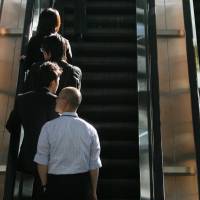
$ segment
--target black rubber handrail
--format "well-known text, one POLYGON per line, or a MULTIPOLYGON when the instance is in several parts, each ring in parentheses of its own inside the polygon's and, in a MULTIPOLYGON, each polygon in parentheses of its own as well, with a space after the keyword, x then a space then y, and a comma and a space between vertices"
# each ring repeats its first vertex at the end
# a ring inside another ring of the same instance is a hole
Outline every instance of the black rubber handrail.
POLYGON ((151 107, 151 115, 149 119, 150 119, 152 124, 151 147, 151 151, 152 159, 151 157, 152 165, 152 181, 153 195, 152 199, 158 200, 164 200, 164 193, 163 166, 162 143, 160 123, 160 105, 159 82, 158 65, 157 61, 158 59, 157 56, 157 40, 156 29, 155 6, 155 1, 149 0, 149 14, 148 21, 149 27, 148 31, 149 37, 149 62, 151 67, 149 73, 150 94, 151 98, 150 97, 151 107))
POLYGON ((146 1, 137 0, 136 5, 139 14, 137 18, 138 22, 138 27, 141 26, 142 31, 138 28, 137 38, 138 42, 138 47, 142 47, 143 51, 138 49, 137 54, 145 60, 145 64, 138 61, 138 78, 142 83, 142 92, 138 90, 140 96, 139 97, 139 112, 142 112, 141 117, 141 123, 139 119, 139 137, 141 141, 140 145, 140 160, 141 186, 141 198, 145 198, 153 200, 164 200, 163 173, 162 143, 161 139, 160 120, 159 85, 158 69, 157 58, 157 38, 156 31, 155 8, 155 1, 150 0, 146 1), (148 175, 146 177, 142 177, 145 170, 148 175), (142 80, 141 78, 141 72, 143 77, 142 80))

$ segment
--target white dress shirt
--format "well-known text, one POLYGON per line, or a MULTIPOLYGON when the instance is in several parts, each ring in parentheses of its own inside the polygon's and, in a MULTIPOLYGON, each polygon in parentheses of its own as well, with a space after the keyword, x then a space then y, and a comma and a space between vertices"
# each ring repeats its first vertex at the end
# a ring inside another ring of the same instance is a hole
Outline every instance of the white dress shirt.
POLYGON ((97 132, 94 127, 84 120, 78 117, 77 113, 71 112, 65 112, 58 118, 50 121, 45 124, 42 128, 38 143, 37 150, 34 160, 37 164, 48 165, 48 174, 74 174, 86 172, 100 167, 102 166, 100 158, 100 144, 97 132))

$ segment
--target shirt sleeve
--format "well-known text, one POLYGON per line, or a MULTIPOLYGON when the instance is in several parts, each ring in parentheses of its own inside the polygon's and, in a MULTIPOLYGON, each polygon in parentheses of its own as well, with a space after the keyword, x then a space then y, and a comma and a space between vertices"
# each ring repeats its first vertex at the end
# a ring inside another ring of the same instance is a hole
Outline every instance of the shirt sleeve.
POLYGON ((92 136, 91 150, 90 155, 90 164, 89 166, 90 170, 96 169, 101 167, 102 165, 100 158, 100 144, 98 135, 96 130, 94 128, 93 132, 94 132, 92 136))
POLYGON ((49 146, 50 148, 48 137, 48 129, 47 124, 45 124, 42 129, 39 137, 37 148, 37 152, 35 156, 34 161, 35 162, 39 164, 46 165, 48 165, 49 159, 49 150, 50 152, 49 146))
POLYGON ((26 92, 34 90, 37 90, 39 87, 38 76, 39 78, 39 73, 41 62, 40 62, 33 64, 30 68, 29 66, 29 71, 28 71, 26 79, 24 85, 24 91, 26 92))

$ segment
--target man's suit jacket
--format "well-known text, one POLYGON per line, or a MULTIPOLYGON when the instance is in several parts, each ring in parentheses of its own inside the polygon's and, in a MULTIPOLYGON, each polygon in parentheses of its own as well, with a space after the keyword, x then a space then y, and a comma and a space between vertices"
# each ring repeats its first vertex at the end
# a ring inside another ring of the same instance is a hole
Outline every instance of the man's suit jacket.
POLYGON ((66 87, 70 86, 75 87, 80 89, 81 88, 82 72, 80 68, 76 66, 70 64, 65 61, 59 61, 61 62, 57 62, 58 66, 62 68, 63 72, 60 78, 59 85, 57 92, 57 94, 65 87, 66 87))
POLYGON ((11 134, 19 134, 22 125, 24 132, 24 136, 20 150, 18 158, 18 170, 26 172, 34 173, 35 167, 33 160, 34 156, 36 152, 38 139, 42 126, 48 121, 59 116, 55 111, 56 95, 52 94, 46 88, 42 88, 41 90, 28 92, 21 95, 18 95, 16 99, 14 108, 10 115, 6 125, 6 127, 11 134))

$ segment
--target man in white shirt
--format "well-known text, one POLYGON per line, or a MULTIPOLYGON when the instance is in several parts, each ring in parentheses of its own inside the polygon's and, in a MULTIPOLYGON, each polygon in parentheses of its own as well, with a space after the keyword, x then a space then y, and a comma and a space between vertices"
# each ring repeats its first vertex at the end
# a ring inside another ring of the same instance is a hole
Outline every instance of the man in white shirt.
POLYGON ((78 117, 76 112, 81 102, 82 97, 80 91, 73 87, 65 87, 60 93, 57 99, 56 106, 56 111, 60 113, 60 117, 54 120, 47 122, 43 127, 39 138, 37 150, 34 161, 38 164, 38 170, 40 177, 43 186, 47 188, 47 194, 48 200, 52 199, 67 200, 65 199, 74 200, 97 200, 97 196, 96 193, 99 169, 102 166, 100 158, 100 145, 98 135, 96 129, 86 121, 78 117))

